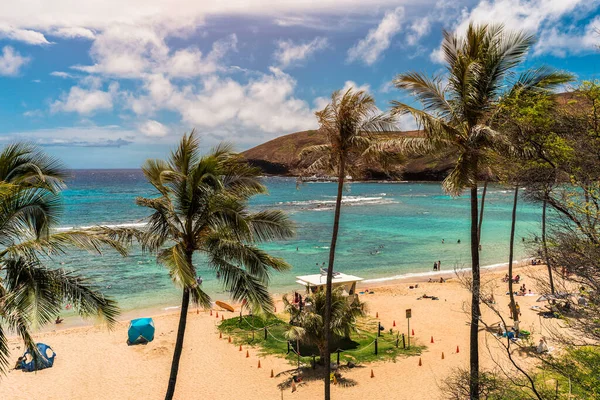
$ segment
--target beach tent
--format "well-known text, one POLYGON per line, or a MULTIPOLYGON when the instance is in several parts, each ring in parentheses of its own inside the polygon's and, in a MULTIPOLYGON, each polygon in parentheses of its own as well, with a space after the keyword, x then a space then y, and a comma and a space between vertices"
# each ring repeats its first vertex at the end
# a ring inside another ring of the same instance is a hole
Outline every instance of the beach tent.
POLYGON ((130 322, 128 333, 128 344, 135 344, 146 343, 150 342, 154 339, 155 327, 152 318, 138 318, 140 319, 135 319, 130 322))
POLYGON ((30 372, 43 369, 52 367, 53 365, 56 354, 51 347, 45 344, 41 343, 37 343, 37 348, 41 356, 36 360, 34 360, 30 351, 28 350, 24 353, 23 357, 23 361, 21 361, 21 366, 23 370, 30 372))

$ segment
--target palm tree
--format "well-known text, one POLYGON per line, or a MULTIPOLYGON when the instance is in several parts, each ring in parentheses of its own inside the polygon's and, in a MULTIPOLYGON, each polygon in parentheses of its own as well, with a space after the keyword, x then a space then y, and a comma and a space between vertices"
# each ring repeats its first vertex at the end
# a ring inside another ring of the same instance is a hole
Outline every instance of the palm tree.
POLYGON ((273 257, 254 245, 255 243, 291 237, 294 232, 292 224, 285 214, 278 210, 268 210, 251 213, 248 209, 248 200, 253 195, 265 193, 266 189, 259 179, 259 171, 251 167, 227 145, 220 145, 202 157, 199 141, 193 131, 188 135, 184 135, 176 149, 172 152, 167 160, 147 160, 142 169, 147 179, 157 192, 156 197, 136 199, 137 204, 149 208, 152 212, 145 227, 140 229, 117 229, 105 228, 106 232, 126 243, 134 238, 141 243, 143 249, 157 254, 158 261, 166 267, 172 280, 183 292, 180 316, 166 399, 172 399, 174 395, 190 300, 204 307, 210 307, 210 298, 199 283, 193 256, 201 252, 206 258, 207 266, 214 270, 234 301, 245 300, 258 311, 272 312, 273 302, 267 290, 270 270, 281 271, 289 269, 289 265, 280 258, 273 257))
POLYGON ((325 358, 329 351, 325 333, 324 324, 325 314, 328 309, 331 311, 331 330, 334 335, 339 338, 349 338, 351 333, 356 331, 356 322, 357 318, 364 316, 364 305, 356 298, 353 302, 349 303, 347 297, 342 295, 342 288, 332 290, 331 303, 331 308, 326 307, 326 295, 324 291, 319 291, 307 297, 306 301, 311 304, 310 310, 305 307, 301 310, 298 306, 292 303, 288 299, 286 294, 283 298, 285 311, 290 314, 290 328, 287 333, 287 337, 294 340, 297 340, 309 345, 314 345, 318 348, 321 360, 325 358))
POLYGON ((84 317, 98 317, 110 326, 115 323, 119 310, 114 300, 104 297, 90 281, 74 272, 49 267, 44 263, 65 253, 70 246, 101 254, 102 247, 112 247, 125 255, 125 250, 117 243, 96 231, 73 230, 59 233, 53 232, 61 213, 60 190, 64 185, 65 172, 59 161, 47 156, 30 144, 9 144, 0 154, 0 371, 4 373, 8 365, 9 352, 6 335, 7 331, 15 331, 23 340, 26 348, 30 350, 35 360, 39 355, 31 333, 31 329, 51 322, 61 311, 64 302, 72 303, 74 310, 84 317))
MULTIPOLYGON (((479 399, 479 354, 478 341, 480 282, 478 219, 478 175, 493 164, 494 153, 510 150, 510 145, 503 135, 491 127, 501 96, 510 90, 512 70, 522 63, 534 41, 534 36, 521 32, 505 32, 502 25, 470 25, 463 37, 453 33, 445 32, 442 47, 446 64, 447 85, 443 85, 443 77, 429 78, 417 72, 402 73, 394 79, 395 86, 411 95, 423 105, 422 110, 401 102, 392 102, 393 111, 398 114, 412 114, 425 133, 423 138, 400 140, 393 143, 403 151, 424 154, 438 153, 454 155, 456 161, 452 170, 443 182, 443 188, 452 195, 460 195, 465 188, 470 189, 472 286, 470 337, 470 399, 479 399)), ((535 70, 528 75, 527 84, 532 87, 547 82, 545 70, 535 70)))
MULTIPOLYGON (((334 215, 333 229, 328 262, 326 286, 326 311, 324 317, 324 324, 326 344, 328 350, 331 339, 331 291, 336 247, 338 236, 343 188, 346 174, 357 168, 363 159, 378 159, 385 163, 389 154, 383 150, 378 150, 373 146, 377 139, 377 134, 393 130, 395 126, 395 120, 392 115, 380 113, 375 104, 373 97, 363 91, 355 91, 351 88, 344 93, 337 91, 333 92, 330 103, 322 110, 315 113, 319 124, 319 133, 326 138, 326 144, 307 147, 300 152, 300 157, 312 161, 307 171, 319 171, 324 170, 334 173, 337 178, 337 192, 334 215)), ((327 350, 323 360, 326 368, 325 381, 325 399, 330 400, 330 355, 327 350)))

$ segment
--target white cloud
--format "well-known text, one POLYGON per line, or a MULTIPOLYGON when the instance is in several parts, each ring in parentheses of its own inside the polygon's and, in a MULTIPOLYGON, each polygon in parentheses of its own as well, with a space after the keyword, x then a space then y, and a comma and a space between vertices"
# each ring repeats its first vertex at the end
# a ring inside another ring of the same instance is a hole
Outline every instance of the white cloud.
POLYGON ((92 84, 89 89, 84 88, 77 86, 73 86, 70 90, 68 94, 63 93, 60 100, 57 100, 51 104, 51 112, 75 112, 84 115, 90 115, 98 111, 104 111, 113 109, 113 98, 118 90, 118 84, 114 83, 109 86, 109 91, 107 92, 99 89, 96 84, 92 84))
POLYGON ((21 68, 25 65, 31 60, 29 57, 23 56, 16 51, 10 46, 5 46, 2 51, 2 53, 0 56, 0 75, 5 76, 15 76, 19 74, 21 68))
POLYGON ((397 7, 396 9, 386 12, 383 18, 377 27, 369 31, 366 37, 360 41, 348 51, 348 61, 362 60, 365 64, 370 65, 376 62, 384 51, 388 49, 391 43, 391 39, 401 30, 401 23, 404 16, 404 7, 397 7))
POLYGON ((23 116, 32 118, 39 117, 43 116, 43 112, 40 110, 30 110, 23 113, 23 116))
POLYGON ((312 41, 303 43, 296 44, 290 40, 281 40, 277 42, 277 48, 274 54, 274 57, 281 69, 282 68, 286 68, 291 65, 305 60, 318 51, 325 49, 328 45, 328 40, 323 37, 315 37, 312 41))
POLYGON ((167 135, 169 131, 167 127, 161 123, 157 121, 153 120, 148 120, 138 126, 138 130, 147 136, 152 137, 162 137, 167 135))
MULTIPOLYGON (((551 33, 555 31, 559 32, 567 29, 559 21, 566 15, 580 17, 593 10, 600 4, 600 0, 481 0, 471 11, 463 10, 462 15, 452 29, 461 34, 465 32, 470 22, 474 22, 478 24, 487 23, 497 24, 502 23, 508 31, 521 30, 532 33, 536 33, 543 37, 564 40, 564 35, 551 33)), ((574 53, 580 52, 582 47, 586 49, 587 43, 572 41, 570 49, 563 48, 557 52, 562 54, 569 50, 574 53)), ((440 49, 436 48, 432 53, 430 57, 433 62, 443 62, 440 49)), ((545 45, 538 48, 551 52, 551 45, 545 45)))
POLYGON ((175 84, 163 74, 153 74, 143 81, 143 94, 125 93, 126 107, 141 116, 150 115, 158 110, 167 110, 179 113, 184 123, 190 126, 211 131, 222 131, 228 127, 237 127, 239 131, 228 133, 237 139, 240 131, 259 133, 259 131, 269 135, 287 133, 297 130, 310 129, 316 125, 313 111, 306 102, 294 97, 296 81, 289 75, 276 68, 271 68, 269 73, 260 74, 244 83, 238 82, 228 77, 221 77, 214 75, 203 78, 199 87, 181 84, 175 84))
POLYGON ((412 46, 416 45, 422 37, 429 33, 431 28, 431 19, 429 16, 425 16, 425 17, 414 20, 410 27, 410 32, 407 37, 407 43, 412 46))
POLYGON ((81 27, 63 27, 51 32, 52 35, 64 38, 72 39, 75 38, 81 38, 93 40, 96 37, 93 31, 89 29, 81 27))
POLYGON ((0 17, 0 36, 9 39, 24 42, 28 44, 35 45, 44 45, 51 44, 45 37, 42 33, 27 29, 22 29, 16 28, 7 24, 3 23, 0 17))
POLYGON ((49 74, 52 76, 63 78, 71 78, 74 76, 70 74, 62 71, 54 71, 49 74))
POLYGON ((544 31, 534 48, 534 55, 548 54, 552 54, 559 57, 565 57, 568 53, 575 54, 593 51, 597 51, 600 44, 600 35, 597 30, 600 26, 600 17, 596 17, 584 28, 582 32, 573 27, 568 30, 560 30, 553 28, 544 31))

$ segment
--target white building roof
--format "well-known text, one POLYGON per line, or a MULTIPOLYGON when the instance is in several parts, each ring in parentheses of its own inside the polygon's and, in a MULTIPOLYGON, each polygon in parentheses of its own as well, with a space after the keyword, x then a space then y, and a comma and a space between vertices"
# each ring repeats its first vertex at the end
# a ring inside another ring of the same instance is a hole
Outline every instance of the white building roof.
MULTIPOLYGON (((326 275, 316 274, 312 275, 299 276, 295 277, 298 279, 296 282, 302 285, 307 286, 322 286, 326 285, 326 275)), ((358 282, 363 280, 363 278, 355 276, 342 273, 337 273, 333 278, 332 283, 334 284, 345 283, 358 282)))

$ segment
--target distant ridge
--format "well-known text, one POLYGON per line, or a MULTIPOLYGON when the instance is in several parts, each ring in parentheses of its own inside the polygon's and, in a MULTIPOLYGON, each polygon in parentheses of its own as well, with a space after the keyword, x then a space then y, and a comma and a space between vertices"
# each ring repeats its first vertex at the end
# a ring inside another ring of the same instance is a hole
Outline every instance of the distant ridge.
MULTIPOLYGON (((257 166, 267 175, 288 176, 297 176, 301 174, 302 170, 300 163, 299 153, 306 147, 325 143, 324 137, 315 130, 309 130, 289 134, 281 136, 245 151, 242 154, 251 164, 257 166)), ((397 180, 442 180, 451 168, 452 162, 447 159, 437 159, 433 157, 416 157, 408 160, 405 164, 400 166, 392 177, 377 169, 366 169, 363 175, 353 179, 376 180, 388 179, 397 180)), ((415 131, 394 132, 388 133, 389 137, 417 137, 421 136, 421 131, 415 131)))

